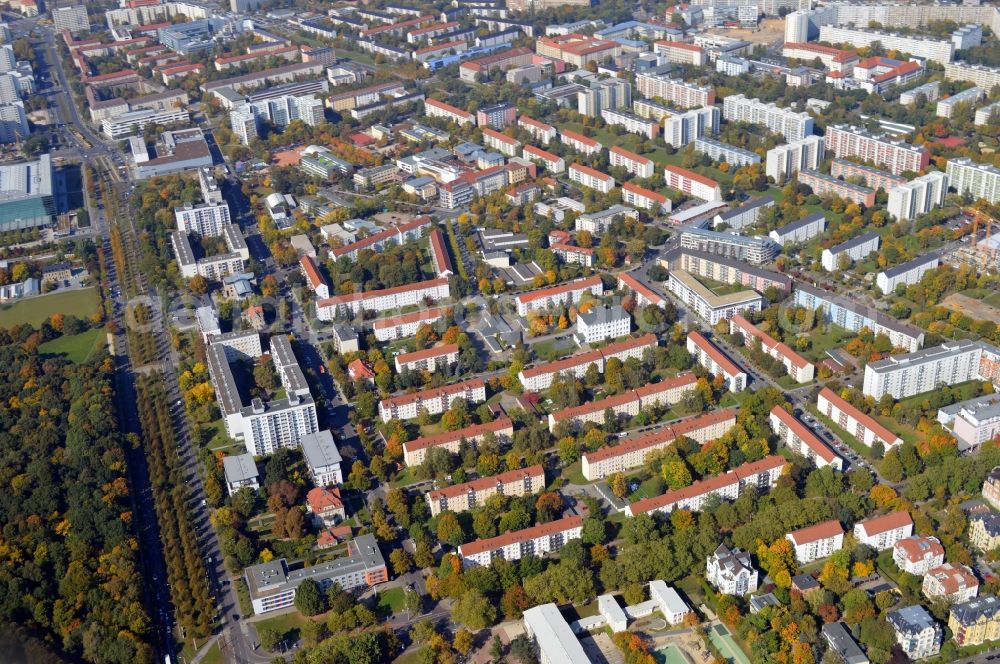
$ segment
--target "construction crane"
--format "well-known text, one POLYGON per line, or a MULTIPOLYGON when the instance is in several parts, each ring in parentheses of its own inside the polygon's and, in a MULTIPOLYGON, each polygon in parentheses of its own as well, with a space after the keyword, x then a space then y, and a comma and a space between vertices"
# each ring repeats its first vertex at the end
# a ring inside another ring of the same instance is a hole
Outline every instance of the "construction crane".
POLYGON ((997 249, 990 244, 992 230, 992 226, 995 220, 992 216, 974 207, 967 207, 962 209, 964 213, 971 214, 973 223, 972 230, 971 247, 974 258, 977 253, 980 260, 980 271, 986 271, 988 265, 996 265, 997 255, 997 249), (979 227, 981 222, 985 223, 986 230, 982 248, 979 247, 978 236, 979 227))

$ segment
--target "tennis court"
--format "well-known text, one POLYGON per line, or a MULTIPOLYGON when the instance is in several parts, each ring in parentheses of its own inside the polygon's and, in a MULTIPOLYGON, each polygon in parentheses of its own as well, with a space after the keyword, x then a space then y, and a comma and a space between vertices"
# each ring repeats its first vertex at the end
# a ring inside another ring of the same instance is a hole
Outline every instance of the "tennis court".
POLYGON ((688 664, 688 661, 683 654, 680 649, 673 645, 657 650, 658 655, 657 659, 664 664, 688 664))
POLYGON ((711 640, 730 664, 751 664, 749 659, 736 643, 726 627, 722 625, 715 625, 709 632, 709 636, 711 640))

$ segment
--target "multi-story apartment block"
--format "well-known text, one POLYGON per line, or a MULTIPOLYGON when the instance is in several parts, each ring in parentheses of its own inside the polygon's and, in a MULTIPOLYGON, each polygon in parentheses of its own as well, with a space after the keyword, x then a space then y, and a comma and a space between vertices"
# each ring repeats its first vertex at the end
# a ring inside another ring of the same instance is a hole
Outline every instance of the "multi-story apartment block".
POLYGON ((694 140, 695 152, 706 154, 714 161, 727 163, 732 167, 741 167, 761 162, 761 158, 757 153, 707 138, 701 137, 694 140))
POLYGON ((618 275, 618 285, 619 289, 629 292, 636 300, 637 305, 642 307, 649 306, 657 306, 662 308, 666 303, 665 298, 657 293, 627 272, 620 272, 618 275))
POLYGON ((638 72, 636 76, 636 89, 640 94, 649 99, 659 98, 679 108, 692 108, 705 107, 714 105, 716 96, 713 88, 670 78, 664 75, 638 72))
POLYGON ((982 494, 984 499, 992 506, 996 509, 1000 509, 1000 467, 996 467, 988 474, 984 481, 982 488, 982 494))
POLYGON ((650 452, 667 448, 680 436, 690 438, 703 445, 722 436, 735 424, 736 408, 728 408, 685 418, 672 423, 667 427, 633 438, 625 439, 617 445, 599 449, 595 452, 585 453, 582 458, 582 472, 585 478, 591 481, 605 478, 617 472, 622 472, 641 466, 650 452))
POLYGON ((506 127, 512 125, 516 120, 516 108, 511 104, 504 102, 505 103, 494 104, 478 109, 476 113, 476 124, 480 127, 487 127, 497 130, 501 130, 506 127))
POLYGON ((858 332, 865 326, 876 334, 885 334, 894 345, 914 352, 922 346, 924 338, 923 331, 913 326, 899 322, 877 310, 866 307, 848 299, 797 281, 794 293, 796 305, 804 307, 813 311, 821 310, 824 322, 835 324, 852 332, 858 332))
POLYGON ((612 167, 621 167, 625 168, 627 172, 640 178, 648 178, 653 176, 654 172, 654 162, 650 159, 646 158, 617 146, 613 146, 609 151, 609 160, 612 167))
POLYGON ((424 99, 425 108, 424 112, 427 117, 440 117, 456 123, 460 125, 471 124, 475 124, 475 116, 452 105, 433 99, 424 99))
POLYGON ((786 535, 786 539, 790 541, 794 549, 797 562, 802 565, 828 557, 843 546, 844 531, 839 521, 832 520, 797 530, 786 535))
POLYGON ((757 590, 759 573, 753 566, 749 553, 736 548, 731 549, 722 544, 708 557, 706 567, 706 579, 718 592, 728 595, 743 596, 757 590))
POLYGON ((329 321, 338 316, 350 315, 354 316, 368 310, 383 312, 406 306, 422 304, 428 299, 440 300, 450 298, 449 282, 447 278, 440 278, 408 285, 360 293, 337 296, 316 302, 316 315, 319 320, 329 321))
POLYGON ((374 334, 377 340, 382 342, 391 341, 415 335, 418 329, 424 325, 433 325, 444 319, 446 312, 444 308, 430 308, 407 314, 377 319, 372 324, 374 334))
POLYGON ((936 117, 951 118, 955 109, 962 105, 974 105, 986 96, 986 91, 981 88, 976 86, 954 94, 937 102, 936 111, 936 117))
POLYGON ((231 128, 243 144, 247 145, 254 139, 258 138, 261 125, 266 122, 282 128, 297 119, 310 126, 317 126, 324 120, 323 101, 311 95, 286 95, 275 98, 262 99, 239 106, 231 112, 231 128))
POLYGON ((805 138, 782 145, 777 146, 767 152, 765 170, 767 176, 774 179, 775 183, 781 183, 790 178, 797 172, 804 170, 815 170, 824 159, 825 149, 823 138, 818 136, 807 136, 805 138))
POLYGON ((494 559, 499 558, 513 562, 519 560, 527 555, 542 556, 547 553, 557 551, 568 542, 579 538, 582 532, 583 516, 571 516, 522 530, 505 533, 496 537, 478 540, 462 545, 458 548, 458 554, 462 561, 463 567, 488 567, 494 559))
POLYGON ((326 280, 320 272, 315 262, 311 256, 307 255, 300 256, 300 266, 306 280, 307 285, 318 298, 329 298, 329 286, 326 280))
POLYGON ((747 262, 753 265, 758 265, 769 262, 774 259, 778 252, 778 246, 769 237, 750 237, 698 228, 694 226, 687 226, 682 229, 680 243, 681 249, 690 249, 706 253, 719 255, 747 262))
POLYGON ((934 656, 940 652, 942 637, 942 628, 922 605, 913 605, 886 613, 886 619, 895 631, 897 642, 905 655, 914 661, 934 656))
POLYGON ((521 143, 517 140, 499 132, 489 127, 482 127, 481 130, 484 144, 495 149, 505 155, 510 157, 517 156, 521 143))
POLYGON ((843 460, 839 455, 793 415, 780 406, 775 406, 770 413, 770 425, 780 441, 788 448, 806 459, 818 468, 829 466, 835 470, 843 471, 843 460))
POLYGON ((749 99, 741 94, 724 98, 723 117, 729 122, 743 122, 763 125, 773 132, 782 134, 789 142, 798 141, 813 134, 814 120, 808 113, 778 107, 772 102, 768 104, 757 99, 749 99))
POLYGON ((614 305, 610 307, 595 307, 586 312, 580 312, 577 317, 577 332, 575 336, 579 343, 593 344, 610 339, 614 339, 628 335, 631 330, 631 316, 621 305, 614 305))
POLYGON ((945 79, 955 81, 966 81, 971 82, 980 87, 987 90, 991 90, 995 85, 1000 84, 1000 68, 993 68, 982 65, 974 64, 968 64, 964 62, 953 62, 945 65, 945 79))
POLYGON ((549 245, 549 249, 566 264, 579 264, 588 267, 592 267, 594 260, 594 250, 589 248, 585 248, 558 242, 549 245))
POLYGON ((672 201, 665 196, 631 183, 626 182, 622 184, 622 198, 623 202, 634 207, 646 210, 652 214, 664 214, 669 212, 672 208, 672 201))
POLYGON ((566 168, 564 159, 554 154, 531 145, 525 145, 522 150, 522 158, 541 164, 551 173, 556 174, 562 173, 566 168))
POLYGON ((463 62, 459 67, 459 78, 466 82, 471 83, 492 77, 493 73, 527 65, 532 62, 533 55, 532 50, 522 47, 505 50, 463 62))
POLYGON ((974 121, 974 126, 982 126, 990 124, 997 124, 997 113, 1000 113, 1000 102, 994 102, 976 110, 974 121))
POLYGON ((591 155, 597 154, 603 149, 603 145, 597 141, 578 133, 564 129, 560 131, 560 139, 562 143, 574 151, 582 154, 591 155))
POLYGON ((769 237, 779 246, 792 245, 806 242, 822 234, 825 229, 826 223, 825 215, 821 213, 815 213, 774 230, 769 233, 769 237))
POLYGON ((902 92, 899 99, 899 103, 904 106, 913 104, 919 100, 921 95, 925 103, 936 101, 940 95, 940 81, 931 81, 931 82, 923 84, 907 91, 902 92))
POLYGON ((545 475, 543 466, 539 464, 527 468, 510 470, 493 476, 485 477, 428 492, 426 496, 433 517, 445 511, 458 512, 468 511, 478 506, 484 505, 487 499, 494 495, 512 496, 514 497, 532 495, 545 488, 545 475))
POLYGON ((893 560, 899 569, 908 573, 919 576, 925 575, 929 570, 939 566, 944 562, 945 552, 943 547, 937 538, 930 536, 911 535, 896 542, 893 547, 893 560))
POLYGON ((644 99, 633 99, 633 110, 638 117, 650 119, 661 122, 665 119, 677 114, 678 112, 661 104, 644 99))
POLYGON ((356 259, 359 251, 366 250, 377 251, 389 244, 402 244, 415 241, 422 237, 425 229, 432 228, 432 217, 421 215, 408 222, 387 228, 381 231, 374 233, 354 242, 332 249, 330 254, 334 262, 343 258, 356 259))
POLYGON ((550 432, 554 432, 559 425, 565 423, 575 431, 588 422, 603 425, 605 412, 610 408, 616 418, 635 417, 642 409, 657 405, 669 407, 679 402, 687 392, 694 389, 698 379, 691 372, 684 372, 659 383, 653 383, 619 394, 565 409, 549 414, 548 423, 550 432))
POLYGON ((706 201, 716 201, 721 200, 721 189, 718 182, 687 169, 667 164, 664 168, 665 182, 667 186, 678 190, 684 193, 706 201))
POLYGON ((787 42, 783 44, 782 55, 787 58, 793 58, 806 62, 810 62, 819 59, 828 70, 850 74, 855 64, 859 63, 859 55, 853 51, 838 49, 817 44, 787 42))
POLYGON ((995 438, 1000 431, 1000 395, 989 394, 938 409, 937 420, 956 437, 959 450, 969 450, 995 438))
POLYGON ((694 357, 696 362, 702 366, 713 376, 723 376, 728 390, 735 392, 743 391, 746 387, 748 378, 746 373, 740 368, 720 349, 702 334, 696 331, 690 331, 687 338, 687 350, 694 357))
POLYGON ((674 270, 668 275, 667 289, 699 316, 713 325, 734 315, 746 312, 761 311, 766 303, 763 297, 754 291, 746 290, 718 296, 685 270, 674 270))
MULTIPOLYGON (((601 116, 608 125, 615 126, 621 126, 628 132, 638 134, 653 141, 659 133, 660 127, 658 120, 641 117, 625 111, 608 108, 604 108, 601 112, 601 116)), ((617 147, 610 148, 612 152, 617 149, 621 149, 617 147)))
POLYGON ((721 114, 717 106, 709 106, 696 109, 691 109, 683 113, 670 115, 664 119, 664 141, 676 148, 684 147, 702 137, 718 134, 721 114))
POLYGON ((850 434, 859 442, 870 447, 877 441, 887 450, 894 446, 902 443, 902 439, 883 426, 873 418, 858 409, 828 388, 824 387, 817 396, 816 406, 820 412, 850 434))
POLYGON ((867 519, 855 524, 853 533, 858 542, 871 547, 877 551, 881 551, 893 547, 897 541, 912 535, 913 523, 909 513, 905 511, 898 511, 867 519))
POLYGON ((959 194, 969 194, 975 199, 984 199, 991 203, 1000 202, 1000 170, 989 164, 977 164, 967 157, 948 160, 946 171, 949 183, 959 194))
POLYGON ((776 455, 767 457, 759 461, 748 463, 721 474, 701 480, 681 489, 668 491, 660 496, 643 499, 629 505, 624 512, 631 518, 640 514, 669 513, 678 509, 693 511, 700 511, 709 501, 720 500, 735 500, 748 488, 754 488, 760 493, 764 493, 773 487, 783 472, 787 462, 784 458, 776 455))
POLYGON ((889 193, 887 211, 898 220, 908 220, 929 212, 934 208, 943 205, 948 188, 948 177, 945 173, 934 171, 891 189, 889 193))
POLYGON ((564 372, 582 378, 591 364, 596 365, 599 371, 604 372, 605 362, 613 356, 624 362, 631 357, 641 359, 646 351, 657 346, 657 336, 651 333, 642 336, 607 345, 600 349, 586 351, 558 360, 534 367, 525 368, 519 374, 519 379, 525 391, 538 392, 549 388, 556 374, 564 372))
POLYGON ((332 433, 328 430, 324 430, 304 435, 300 441, 302 451, 310 476, 317 487, 325 487, 343 483, 343 475, 341 465, 343 460, 335 443, 332 433))
POLYGON ((476 445, 488 436, 493 437, 501 444, 509 440, 513 434, 513 422, 505 416, 501 416, 485 424, 475 425, 454 431, 448 431, 434 435, 421 437, 403 444, 404 462, 407 467, 413 467, 424 463, 428 451, 435 448, 441 448, 446 449, 453 454, 458 454, 463 440, 467 445, 476 445))
POLYGON ((570 180, 576 182, 581 185, 598 191, 604 194, 608 193, 615 187, 616 183, 614 178, 590 167, 574 163, 569 168, 568 174, 570 180))
POLYGON ((461 399, 473 404, 481 403, 486 400, 485 382, 480 379, 471 379, 448 385, 384 399, 379 404, 379 412, 383 423, 395 419, 406 420, 416 418, 423 408, 431 415, 440 414, 448 410, 454 402, 461 399))
POLYGON ((987 642, 1000 640, 1000 597, 989 595, 973 599, 969 599, 952 606, 949 615, 948 626, 955 644, 961 648, 980 645, 987 642))
POLYGON ((177 225, 177 230, 183 233, 195 233, 202 236, 213 237, 222 235, 225 227, 232 222, 229 205, 223 200, 221 203, 212 203, 206 202, 196 205, 188 203, 182 207, 174 208, 174 212, 177 225))
POLYGON ((574 33, 562 35, 539 37, 536 41, 536 54, 559 60, 578 68, 584 68, 591 62, 600 63, 607 57, 615 58, 622 54, 622 45, 616 41, 600 39, 591 36, 574 33))
POLYGON ((410 371, 426 371, 432 374, 447 367, 451 367, 458 363, 459 357, 459 349, 457 344, 442 344, 442 345, 422 350, 397 355, 394 361, 397 372, 410 371))
POLYGON ((978 550, 984 552, 990 552, 1000 547, 1000 514, 993 512, 987 512, 976 514, 971 517, 969 523, 968 535, 970 543, 978 550))
POLYGON ((877 400, 888 394, 898 400, 937 389, 943 385, 953 385, 972 380, 995 380, 997 366, 1000 361, 1000 349, 980 341, 959 340, 947 342, 941 345, 902 355, 894 355, 866 365, 863 390, 865 395, 872 396, 877 400))
POLYGON ((916 258, 907 262, 880 272, 876 278, 876 284, 883 293, 887 295, 895 291, 896 287, 901 284, 906 285, 912 285, 918 283, 926 272, 936 269, 940 264, 940 259, 938 253, 930 253, 916 258))
POLYGON ((867 187, 873 190, 882 189, 888 192, 895 187, 907 183, 906 179, 866 165, 843 159, 834 159, 831 164, 831 176, 844 179, 851 178, 860 178, 864 180, 867 187))
POLYGON ((945 563, 937 567, 930 569, 924 577, 922 584, 922 591, 925 597, 932 600, 942 600, 949 603, 964 602, 977 596, 979 587, 979 581, 969 568, 965 565, 950 563, 945 563))
POLYGON ((788 374, 799 383, 808 383, 814 378, 814 365, 808 361, 785 344, 776 340, 768 334, 757 327, 741 315, 737 314, 730 319, 730 334, 739 335, 745 346, 751 346, 759 342, 762 351, 780 362, 786 367, 788 374))
POLYGON ((281 609, 292 607, 298 586, 307 579, 317 582, 322 592, 335 584, 348 593, 369 588, 389 580, 389 573, 374 536, 369 534, 357 537, 348 543, 348 556, 290 572, 286 559, 279 559, 246 568, 244 575, 255 614, 259 615, 281 609))
POLYGON ((554 126, 536 120, 526 115, 522 114, 518 120, 518 126, 525 130, 543 145, 547 145, 558 137, 558 132, 554 126))
POLYGON ((855 29, 830 25, 820 26, 819 40, 833 44, 848 44, 856 48, 864 48, 878 41, 887 50, 896 50, 910 55, 944 64, 952 62, 954 54, 954 46, 952 42, 927 38, 906 36, 864 29, 855 29))
POLYGON ((707 55, 704 49, 696 45, 683 42, 663 41, 656 41, 654 44, 654 53, 665 56, 668 62, 696 66, 701 66, 707 63, 707 55))
POLYGON ((792 279, 787 275, 753 266, 738 260, 690 249, 677 249, 669 252, 660 260, 661 265, 669 270, 682 270, 694 275, 729 284, 739 284, 758 292, 765 292, 771 287, 782 293, 790 293, 792 288, 792 279))
POLYGON ((798 176, 799 183, 810 187, 815 195, 822 196, 830 194, 835 195, 844 200, 854 202, 871 208, 875 203, 875 191, 813 170, 804 169, 799 171, 798 176))
POLYGON ((843 268, 842 263, 845 256, 848 265, 863 259, 878 250, 881 238, 877 232, 871 231, 823 250, 821 260, 822 266, 828 271, 832 272, 843 268))
POLYGON ((865 130, 844 125, 828 126, 824 139, 826 150, 839 157, 853 156, 868 160, 889 170, 892 174, 897 175, 907 171, 916 173, 925 169, 929 165, 930 154, 923 146, 915 146, 899 141, 895 141, 880 135, 869 134, 865 130))
POLYGON ((568 306, 580 300, 585 291, 596 297, 603 296, 603 286, 599 276, 595 276, 570 282, 556 286, 520 294, 515 297, 518 315, 525 316, 531 311, 545 310, 560 306, 568 306))

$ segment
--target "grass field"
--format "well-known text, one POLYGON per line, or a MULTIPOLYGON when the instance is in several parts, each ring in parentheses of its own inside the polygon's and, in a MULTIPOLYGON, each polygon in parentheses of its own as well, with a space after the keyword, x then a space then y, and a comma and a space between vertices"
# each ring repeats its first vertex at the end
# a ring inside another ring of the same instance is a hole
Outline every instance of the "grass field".
POLYGON ((404 593, 403 589, 396 587, 387 590, 378 594, 377 608, 385 610, 388 614, 393 614, 402 610, 404 606, 404 593))
POLYGON ((255 626, 258 631, 265 628, 270 628, 275 630, 282 634, 287 634, 294 630, 296 631, 309 620, 296 611, 287 613, 255 622, 255 626))
POLYGON ((201 660, 202 664, 224 664, 224 657, 218 642, 215 642, 208 650, 201 660))
POLYGON ((77 364, 83 363, 93 356, 98 347, 106 341, 106 333, 101 329, 93 329, 76 335, 64 336, 45 343, 39 346, 39 352, 44 355, 54 355, 63 356, 77 364))
POLYGON ((826 351, 835 348, 840 348, 857 335, 835 325, 830 325, 824 330, 818 327, 806 334, 811 342, 810 348, 800 354, 811 361, 817 362, 827 358, 826 351))
POLYGON ((98 308, 98 296, 95 288, 89 288, 66 291, 20 300, 12 304, 0 307, 0 327, 10 327, 18 323, 27 323, 37 328, 48 318, 54 314, 74 315, 79 318, 89 318, 98 308))

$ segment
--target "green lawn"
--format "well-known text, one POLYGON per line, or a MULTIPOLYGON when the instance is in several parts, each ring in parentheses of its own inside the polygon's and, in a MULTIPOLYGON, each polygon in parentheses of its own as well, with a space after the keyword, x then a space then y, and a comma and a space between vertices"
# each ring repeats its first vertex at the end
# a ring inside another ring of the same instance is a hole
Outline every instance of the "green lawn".
POLYGON ((99 345, 106 343, 106 334, 103 329, 97 328, 76 335, 64 336, 45 343, 39 346, 39 352, 44 355, 56 355, 63 356, 75 363, 80 364, 85 362, 92 357, 99 345))
POLYGON ((805 334, 811 342, 810 348, 800 354, 811 361, 817 362, 827 358, 826 351, 835 348, 840 348, 848 341, 857 335, 835 325, 830 325, 824 330, 819 327, 805 334))
POLYGON ((563 469, 562 476, 568 480, 572 484, 580 485, 589 484, 588 480, 582 475, 582 461, 576 461, 563 469))
POLYGON ((377 607, 386 611, 391 614, 397 613, 403 609, 404 605, 404 591, 402 588, 394 587, 378 594, 378 598, 377 607))
POLYGON ((91 287, 54 293, 20 300, 8 305, 0 306, 0 327, 11 327, 18 323, 27 323, 37 328, 48 318, 54 314, 74 315, 79 318, 88 318, 96 312, 99 302, 96 289, 91 287))
POLYGON ((201 660, 202 664, 224 664, 224 657, 218 642, 217 640, 208 650, 201 660))
POLYGON ((562 339, 554 339, 532 344, 532 348, 537 356, 542 360, 547 361, 551 361, 565 357, 573 353, 577 348, 576 344, 566 337, 562 339))
POLYGON ((260 620, 255 622, 255 628, 259 631, 265 628, 272 628, 282 634, 286 634, 291 631, 301 628, 310 619, 295 611, 269 618, 260 620))

